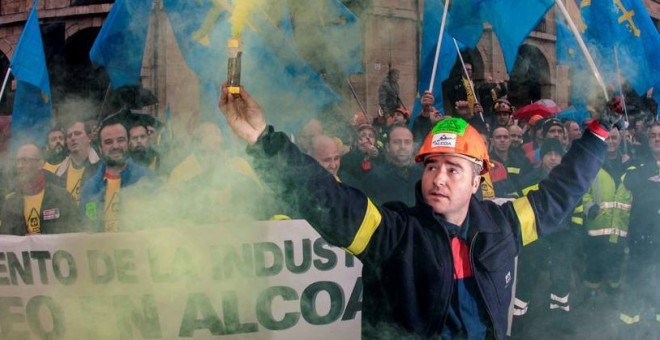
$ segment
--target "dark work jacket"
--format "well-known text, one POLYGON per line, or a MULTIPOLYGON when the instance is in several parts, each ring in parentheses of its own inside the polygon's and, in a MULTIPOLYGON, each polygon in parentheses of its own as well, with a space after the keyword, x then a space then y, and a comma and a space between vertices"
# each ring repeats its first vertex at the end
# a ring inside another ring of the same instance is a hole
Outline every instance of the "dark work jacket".
MULTIPOLYGON (((418 193, 416 206, 407 207, 399 203, 376 206, 360 191, 338 182, 310 157, 300 152, 283 133, 275 133, 270 126, 256 143, 248 148, 248 153, 253 156, 255 169, 272 188, 295 206, 316 230, 331 244, 342 247, 359 258, 363 264, 363 281, 362 330, 363 337, 439 337, 445 324, 454 284, 454 269, 449 235, 442 218, 437 216, 418 193)), ((527 244, 558 229, 559 224, 585 192, 601 166, 607 145, 592 133, 585 133, 547 180, 541 182, 539 190, 500 206, 488 201, 480 201, 473 197, 469 206, 469 259, 479 291, 475 293, 483 299, 489 318, 489 326, 496 338, 504 340, 512 294, 515 257, 521 244, 527 244)))
POLYGON ((415 187, 417 183, 421 178, 424 166, 414 163, 407 167, 399 167, 394 165, 388 161, 383 161, 376 164, 373 170, 368 173, 362 180, 362 184, 361 189, 377 204, 394 201, 399 201, 411 206, 415 204, 415 187))
POLYGON ((636 164, 630 167, 624 178, 624 185, 632 193, 632 201, 630 214, 629 231, 629 243, 631 254, 634 258, 645 257, 651 258, 658 255, 658 242, 660 242, 660 170, 655 160, 651 155, 643 158, 636 164))
MULTIPOLYGON (((41 207, 41 234, 51 234, 83 231, 81 216, 77 206, 71 195, 64 188, 48 183, 46 185, 41 207), (44 219, 44 212, 57 212, 51 219, 44 219), (60 217, 55 217, 58 213, 60 217)), ((8 194, 0 213, 0 234, 8 234, 20 236, 26 235, 27 231, 24 214, 24 204, 23 195, 16 191, 8 194)))

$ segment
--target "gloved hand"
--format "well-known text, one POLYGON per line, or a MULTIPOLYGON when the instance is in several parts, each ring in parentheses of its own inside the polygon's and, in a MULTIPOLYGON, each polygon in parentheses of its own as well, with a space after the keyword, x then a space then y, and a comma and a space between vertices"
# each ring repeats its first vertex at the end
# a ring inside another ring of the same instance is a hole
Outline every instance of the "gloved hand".
POLYGON ((622 113, 624 112, 623 105, 622 101, 620 96, 615 96, 607 103, 605 112, 601 113, 601 114, 598 120, 601 126, 608 131, 615 127, 619 130, 622 130, 626 128, 622 113))

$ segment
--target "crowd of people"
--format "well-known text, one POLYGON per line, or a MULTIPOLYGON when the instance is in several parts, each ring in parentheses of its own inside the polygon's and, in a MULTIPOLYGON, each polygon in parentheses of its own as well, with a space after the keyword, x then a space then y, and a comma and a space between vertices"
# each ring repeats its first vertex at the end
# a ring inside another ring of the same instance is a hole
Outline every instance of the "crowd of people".
MULTIPOLYGON (((176 203, 177 218, 196 224, 211 224, 239 214, 252 219, 285 218, 309 218, 310 204, 294 190, 284 190, 285 200, 278 200, 262 174, 241 155, 224 150, 222 133, 214 123, 202 123, 193 134, 193 151, 180 154, 164 141, 165 131, 161 123, 146 115, 122 111, 99 122, 70 118, 57 124, 46 136, 47 144, 23 143, 15 153, 12 171, 3 177, 0 216, 0 233, 15 235, 44 234, 85 231, 108 232, 138 229, 152 217, 144 202, 163 203, 155 197, 161 194, 181 198, 176 203), (144 218, 125 218, 130 210, 144 218)), ((620 310, 619 320, 623 333, 656 336, 660 331, 660 297, 658 293, 657 232, 660 226, 660 123, 639 113, 626 125, 613 126, 606 138, 608 156, 583 197, 570 207, 570 216, 555 222, 552 204, 538 199, 535 223, 554 232, 519 250, 513 310, 513 337, 525 338, 545 332, 527 318, 532 307, 544 310, 540 314, 554 321, 552 330, 574 335, 576 323, 567 320, 592 297, 607 296, 608 308, 620 310), (548 285, 539 284, 539 276, 546 271, 551 279, 548 285)), ((421 183, 429 165, 423 148, 442 144, 437 131, 442 122, 464 121, 475 133, 470 143, 483 143, 487 163, 478 167, 474 196, 506 207, 512 201, 543 189, 546 179, 572 195, 570 185, 581 185, 579 176, 563 168, 561 184, 552 170, 561 164, 571 146, 587 132, 590 121, 561 120, 551 116, 536 115, 526 120, 514 120, 515 107, 508 101, 505 83, 489 83, 474 88, 469 78, 461 78, 450 86, 453 109, 444 115, 429 91, 420 97, 422 110, 413 122, 398 94, 398 72, 391 70, 379 90, 380 114, 374 117, 358 112, 347 125, 326 124, 323 117, 311 120, 299 134, 286 136, 304 153, 316 161, 334 180, 360 190, 369 198, 369 204, 394 210, 417 206, 428 197, 421 183)), ((460 309, 450 303, 449 319, 440 335, 462 336, 472 331, 460 309)), ((476 334, 500 337, 503 333, 500 325, 487 325, 476 334)), ((473 271, 500 271, 496 263, 473 271)), ((362 309, 371 313, 380 305, 370 304, 362 309)), ((413 320, 406 330, 418 331, 413 320)), ((364 291, 372 297, 393 297, 364 291)), ((608 109, 603 106, 593 108, 596 112, 608 109)), ((472 297, 479 307, 484 302, 472 297)), ((505 295, 485 298, 505 299, 505 295)), ((453 223, 461 229, 462 220, 453 223)), ((375 261, 367 255, 362 261, 375 261)))

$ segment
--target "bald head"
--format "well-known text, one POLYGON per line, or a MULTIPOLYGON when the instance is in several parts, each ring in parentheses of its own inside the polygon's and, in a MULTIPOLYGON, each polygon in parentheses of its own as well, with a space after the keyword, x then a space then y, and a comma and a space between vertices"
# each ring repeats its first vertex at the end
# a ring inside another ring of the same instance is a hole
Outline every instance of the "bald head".
POLYGON ((326 135, 318 135, 312 139, 310 150, 310 155, 324 168, 333 175, 336 176, 340 166, 340 154, 338 146, 334 139, 326 135))
POLYGON ((15 163, 17 179, 18 183, 26 183, 34 179, 41 170, 44 164, 42 157, 41 150, 37 145, 30 143, 20 146, 17 150, 15 163))
POLYGON ((521 127, 517 125, 512 125, 508 127, 509 134, 511 141, 511 146, 516 147, 518 147, 522 145, 523 141, 523 131, 521 127))

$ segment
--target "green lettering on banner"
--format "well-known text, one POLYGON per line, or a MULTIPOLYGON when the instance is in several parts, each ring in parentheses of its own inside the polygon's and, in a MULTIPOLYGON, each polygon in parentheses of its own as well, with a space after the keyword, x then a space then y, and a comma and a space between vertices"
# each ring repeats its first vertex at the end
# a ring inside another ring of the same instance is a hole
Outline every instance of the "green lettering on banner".
POLYGON ((137 277, 135 273, 135 265, 134 261, 135 257, 134 253, 132 249, 122 249, 120 250, 115 250, 114 255, 115 262, 116 268, 116 272, 118 281, 124 283, 137 283, 138 281, 137 277))
POLYGON ((106 284, 113 280, 115 276, 114 266, 113 262, 112 257, 105 253, 99 250, 88 250, 87 253, 88 264, 91 277, 91 281, 95 284, 106 284))
POLYGON ((325 325, 338 320, 342 313, 344 302, 344 294, 341 286, 334 282, 326 281, 320 281, 309 285, 303 292, 301 298, 301 310, 303 318, 309 323, 313 325, 325 325), (319 315, 316 302, 320 292, 325 292, 329 295, 330 303, 330 308, 327 314, 323 316, 319 315))
POLYGON ((362 309, 362 294, 363 288, 362 277, 357 277, 354 287, 347 303, 344 313, 342 317, 342 321, 355 319, 357 312, 360 312, 362 309))
POLYGON ((26 331, 14 331, 14 326, 18 324, 23 324, 26 322, 24 314, 14 313, 11 311, 17 307, 23 307, 23 300, 19 297, 0 297, 0 334, 2 339, 27 339, 30 334, 26 331))
MULTIPOLYGON (((4 252, 0 252, 0 275, 8 273, 8 269, 6 264, 4 263, 6 260, 6 255, 4 252)), ((10 283, 9 278, 5 276, 6 277, 0 277, 0 285, 9 285, 10 283)))
POLYGON ((236 292, 224 292, 222 296, 223 316, 226 334, 236 334, 253 333, 258 331, 258 325, 255 323, 241 323, 239 313, 239 301, 236 292))
POLYGON ((192 337, 195 331, 205 329, 209 330, 212 335, 220 335, 224 334, 224 327, 211 303, 206 295, 202 293, 193 293, 188 295, 187 301, 179 330, 179 337, 192 337))
POLYGON ((261 242, 254 244, 255 273, 257 277, 274 276, 280 273, 283 268, 283 254, 281 249, 273 242, 261 242), (268 265, 266 263, 266 258, 267 254, 272 254, 272 264, 268 265))
POLYGON ((8 264, 10 276, 11 281, 12 285, 18 285, 17 275, 21 277, 23 284, 29 285, 33 285, 33 277, 32 273, 31 262, 29 252, 25 251, 22 252, 23 264, 19 261, 15 253, 11 252, 7 253, 8 257, 8 264))
POLYGON ((285 286, 276 286, 272 287, 269 287, 260 293, 256 302, 256 314, 258 322, 267 329, 272 330, 283 330, 291 328, 297 324, 300 318, 300 312, 286 312, 281 320, 276 320, 273 315, 272 308, 273 301, 277 296, 281 297, 283 301, 293 301, 298 300, 298 294, 293 288, 285 286))
POLYGON ((180 282, 180 280, 185 279, 192 281, 197 280, 199 276, 188 249, 183 247, 177 247, 168 268, 163 260, 164 254, 161 252, 150 248, 148 252, 151 279, 153 282, 160 283, 166 283, 180 282))
POLYGON ((131 339, 133 332, 133 325, 137 328, 144 339, 156 339, 162 337, 159 315, 155 298, 152 294, 146 294, 141 297, 141 306, 136 306, 128 296, 122 295, 113 297, 113 303, 115 310, 120 337, 122 339, 131 339))
POLYGON ((321 271, 326 271, 331 270, 335 268, 337 264, 337 257, 336 253, 332 250, 327 247, 329 247, 326 241, 321 238, 317 238, 314 243, 314 253, 326 261, 319 259, 314 260, 314 267, 321 271))
POLYGON ((71 285, 75 283, 77 279, 77 267, 74 259, 72 255, 68 252, 61 250, 54 252, 52 260, 53 272, 55 277, 61 284, 66 285, 71 285), (66 267, 68 272, 66 277, 63 273, 62 268, 62 262, 66 263, 66 267))
POLYGON ((62 308, 51 297, 45 296, 35 296, 29 300, 26 307, 26 311, 27 321, 30 329, 39 339, 63 339, 66 332, 64 314, 62 308), (42 314, 44 309, 52 323, 51 329, 47 329, 42 323, 40 315, 42 314))
POLYGON ((48 284, 49 282, 48 275, 48 271, 46 265, 46 260, 49 260, 51 257, 50 252, 46 251, 30 251, 30 255, 32 259, 37 261, 40 278, 40 282, 43 284, 48 284))
POLYGON ((241 248, 242 250, 242 256, 238 254, 238 252, 235 247, 229 246, 225 246, 221 247, 213 246, 210 248, 211 256, 213 262, 211 271, 213 280, 231 279, 236 271, 243 277, 254 277, 254 253, 251 244, 243 244, 241 248))
POLYGON ((311 241, 308 239, 303 239, 302 242, 300 253, 299 253, 302 258, 300 265, 296 265, 295 257, 294 242, 290 240, 284 241, 284 250, 286 267, 291 273, 298 274, 305 273, 310 269, 311 265, 311 241))

